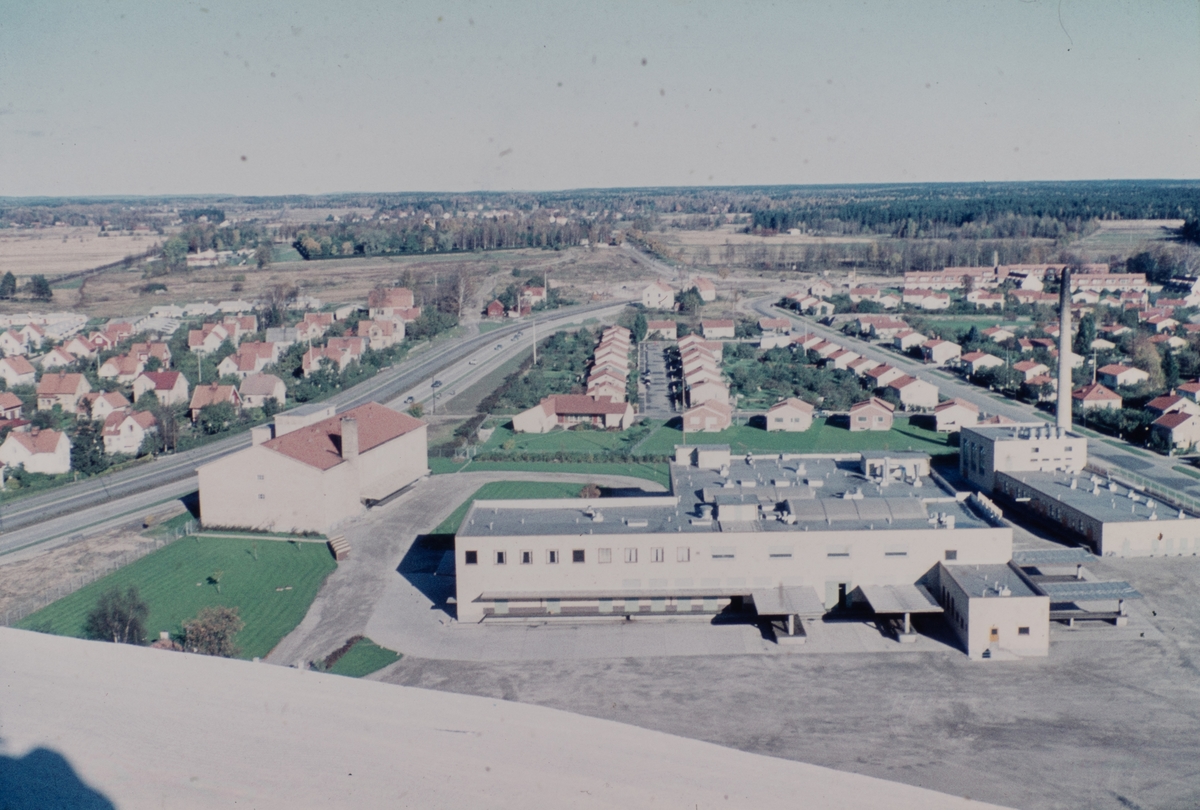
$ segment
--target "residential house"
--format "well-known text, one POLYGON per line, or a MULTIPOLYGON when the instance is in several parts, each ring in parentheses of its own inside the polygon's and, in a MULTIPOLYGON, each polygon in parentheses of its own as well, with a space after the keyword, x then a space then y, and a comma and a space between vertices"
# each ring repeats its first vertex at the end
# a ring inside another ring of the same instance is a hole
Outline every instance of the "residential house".
POLYGON ((906 352, 925 343, 929 339, 924 335, 911 329, 907 329, 897 333, 893 338, 893 348, 902 352, 906 352))
POLYGON ((84 374, 56 372, 43 375, 37 386, 38 410, 51 410, 56 404, 66 413, 78 413, 80 399, 92 389, 84 374))
POLYGON ((865 300, 874 302, 878 301, 880 294, 880 289, 873 287, 861 287, 850 287, 849 294, 850 300, 854 303, 858 303, 865 300))
POLYGON ((370 348, 377 351, 386 349, 402 342, 405 336, 405 322, 401 320, 363 320, 358 322, 357 335, 367 340, 370 348))
POLYGON ((983 291, 975 291, 967 295, 968 302, 974 303, 976 310, 985 309, 1004 309, 1005 298, 1003 294, 983 291))
POLYGON ((1181 384, 1176 387, 1177 392, 1194 400, 1200 402, 1200 380, 1196 380, 1181 384))
MULTIPOLYGON (((872 339, 879 340, 891 339, 901 332, 911 328, 905 321, 887 316, 876 316, 870 319, 868 329, 864 330, 872 339)), ((863 324, 863 318, 859 317, 860 329, 863 324)))
POLYGON ((711 302, 715 301, 717 297, 717 293, 715 285, 711 280, 703 277, 697 277, 692 280, 692 288, 696 289, 700 296, 702 301, 707 302, 711 302))
POLYGON ((22 466, 28 472, 52 475, 69 473, 71 468, 71 444, 66 434, 55 430, 35 428, 25 431, 12 429, 0 447, 0 462, 9 470, 22 466))
POLYGON ((1016 337, 1015 333, 1000 326, 996 326, 983 330, 982 335, 995 343, 999 344, 1016 337))
POLYGON ((237 352, 224 358, 218 366, 217 371, 220 376, 235 376, 240 379, 244 379, 251 374, 257 373, 278 360, 278 349, 274 344, 263 342, 247 342, 239 346, 237 352))
POLYGON ((82 418, 86 417, 95 420, 104 420, 115 411, 126 409, 131 403, 119 392, 93 392, 82 395, 77 414, 82 418))
POLYGON ((940 366, 959 358, 962 353, 961 346, 955 343, 935 338, 922 344, 922 352, 925 362, 940 366))
POLYGON ((64 351, 76 358, 91 358, 95 356, 98 351, 98 347, 87 338, 76 336, 72 338, 62 347, 64 351))
POLYGON ((877 302, 882 307, 889 310, 898 308, 902 303, 902 299, 894 293, 883 293, 877 298, 877 302))
POLYGON ((761 331, 765 333, 780 334, 790 334, 792 326, 792 320, 784 317, 776 318, 765 317, 758 320, 758 324, 761 331))
POLYGON ((882 365, 880 362, 864 357, 850 363, 847 368, 861 378, 865 376, 867 372, 882 365))
POLYGON ((0 351, 5 356, 15 356, 27 354, 28 350, 22 337, 19 333, 11 329, 0 333, 0 351))
POLYGON ((218 350, 225 340, 233 338, 225 325, 208 323, 203 325, 201 329, 195 330, 189 330, 188 339, 189 350, 197 354, 210 354, 218 350))
POLYGON ((0 418, 7 420, 21 419, 24 405, 22 400, 15 394, 10 391, 0 392, 0 418))
POLYGON ((1153 398, 1143 406, 1147 412, 1157 416, 1178 412, 1200 415, 1200 403, 1180 395, 1173 391, 1169 394, 1153 398))
POLYGON ((700 382, 687 388, 687 395, 688 405, 693 407, 706 402, 717 401, 725 404, 729 404, 730 396, 728 388, 721 382, 709 380, 700 382))
POLYGON ((568 428, 578 424, 586 424, 601 428, 625 430, 632 425, 634 414, 632 405, 626 402, 619 402, 603 397, 593 397, 585 395, 555 395, 545 398, 537 405, 513 417, 512 422, 514 432, 545 433, 558 426, 568 428))
POLYGON ((38 362, 41 367, 45 370, 70 366, 76 362, 76 357, 58 347, 52 349, 41 357, 38 362))
POLYGON ((1035 398, 1037 402, 1046 402, 1053 401, 1057 398, 1058 378, 1047 374, 1039 374, 1029 378, 1024 384, 1025 395, 1035 398))
POLYGON ((642 290, 642 304, 647 309, 658 310, 665 309, 669 310, 674 308, 675 296, 674 290, 662 281, 656 280, 642 290))
POLYGON ((817 298, 827 298, 833 295, 834 289, 832 285, 828 282, 823 280, 816 280, 809 286, 809 294, 817 298))
POLYGON ((268 399, 274 399, 276 410, 282 410, 286 403, 286 386, 282 379, 274 375, 258 373, 245 377, 239 386, 238 392, 244 408, 263 408, 268 399))
POLYGON ((1022 376, 1023 382, 1029 383, 1033 377, 1048 374, 1050 369, 1045 365, 1032 360, 1018 362, 1012 365, 1013 370, 1019 372, 1022 376))
POLYGON ((133 382, 132 391, 135 404, 143 396, 148 393, 154 393, 159 403, 165 406, 172 406, 188 402, 189 385, 187 380, 182 373, 174 371, 161 371, 157 372, 144 372, 133 382))
POLYGON ((1120 396, 1100 383, 1090 383, 1072 392, 1072 400, 1084 411, 1114 409, 1120 409, 1123 405, 1123 401, 1120 396))
POLYGON ((892 429, 894 414, 894 406, 887 402, 876 397, 852 405, 849 412, 849 428, 850 432, 869 431, 888 431, 892 429))
POLYGON ((133 411, 130 407, 112 411, 105 419, 102 434, 105 451, 108 455, 122 454, 136 457, 147 436, 157 432, 157 420, 153 414, 147 411, 133 411))
POLYGON ((507 313, 503 303, 498 300, 492 300, 487 306, 485 312, 487 318, 494 319, 504 318, 507 313))
POLYGON ((938 389, 934 384, 906 375, 888 384, 887 388, 896 394, 906 410, 917 409, 931 409, 936 407, 938 403, 938 389))
POLYGON ((904 372, 890 365, 884 364, 866 372, 866 376, 871 382, 875 388, 881 388, 902 377, 906 376, 904 372))
POLYGON ((130 348, 129 354, 145 362, 153 357, 158 359, 163 370, 170 367, 172 359, 171 351, 168 344, 163 342, 146 342, 144 343, 133 343, 130 348))
POLYGON ((939 432, 957 432, 962 426, 972 426, 977 424, 979 420, 979 407, 966 400, 957 398, 939 404, 934 408, 935 429, 939 432))
POLYGON ((1123 386, 1134 386, 1149 380, 1149 374, 1140 369, 1119 364, 1109 364, 1098 369, 1097 374, 1100 382, 1113 389, 1123 386))
POLYGON ((131 383, 143 370, 145 362, 130 354, 112 356, 102 364, 98 372, 99 379, 114 380, 118 383, 123 384, 131 383))
POLYGON ((960 362, 966 369, 969 375, 973 376, 988 368, 996 367, 1004 365, 1004 361, 993 355, 980 351, 976 351, 967 353, 960 358, 960 362))
POLYGON ((37 350, 41 348, 46 339, 45 333, 40 327, 33 323, 26 323, 19 331, 20 338, 28 350, 37 350))
POLYGON ((731 427, 733 408, 727 404, 717 401, 709 401, 685 410, 682 416, 681 425, 685 435, 689 432, 719 432, 731 427))
POLYGON ((719 319, 715 320, 701 321, 700 325, 704 338, 708 340, 727 339, 733 339, 735 336, 735 322, 731 319, 719 319))
POLYGON ((280 532, 330 532, 331 528, 364 512, 367 504, 381 501, 428 474, 425 423, 376 403, 372 403, 284 432, 284 421, 276 419, 274 439, 268 427, 254 429, 252 446, 199 468, 201 519, 206 526, 241 527, 280 532))
POLYGON ((860 359, 860 355, 852 351, 845 349, 839 349, 826 358, 826 367, 833 367, 834 369, 843 370, 847 368, 851 362, 860 359))
POLYGON ((201 410, 207 407, 227 403, 240 410, 242 405, 240 396, 237 389, 231 385, 222 385, 215 383, 199 385, 194 389, 189 408, 189 415, 193 422, 197 420, 201 410))
POLYGON ((766 431, 773 431, 802 432, 808 430, 812 425, 814 409, 811 404, 795 398, 788 398, 778 402, 769 408, 766 414, 766 431))
POLYGON ((647 333, 646 338, 648 340, 657 338, 669 340, 677 340, 677 322, 670 320, 647 320, 647 333))
POLYGON ((1178 411, 1162 415, 1151 424, 1151 433, 1156 436, 1167 446, 1174 449, 1186 449, 1195 447, 1200 440, 1200 416, 1185 412, 1178 411))
POLYGON ((376 289, 371 291, 368 296, 368 314, 370 319, 393 319, 415 320, 420 314, 420 309, 415 306, 414 294, 411 289, 401 287, 397 288, 376 289))
POLYGON ((17 355, 9 355, 0 360, 0 379, 3 379, 9 388, 25 385, 33 385, 36 377, 36 370, 24 357, 17 355))

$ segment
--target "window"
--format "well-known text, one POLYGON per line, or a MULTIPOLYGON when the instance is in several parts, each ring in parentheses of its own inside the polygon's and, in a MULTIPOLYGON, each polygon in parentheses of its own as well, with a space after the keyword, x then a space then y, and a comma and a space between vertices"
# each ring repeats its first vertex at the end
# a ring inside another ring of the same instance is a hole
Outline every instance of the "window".
POLYGON ((867 417, 863 416, 858 416, 857 419, 858 422, 863 423, 868 422, 867 417))
POLYGON ((846 558, 850 557, 849 551, 831 551, 827 553, 827 558, 846 558))
POLYGON ((532 564, 532 560, 533 556, 532 551, 520 551, 520 558, 521 564, 532 564))
POLYGON ((907 552, 905 551, 885 551, 885 557, 907 557, 907 552))
POLYGON ((660 563, 665 561, 665 549, 662 547, 655 547, 651 549, 652 558, 651 556, 651 562, 660 563))
POLYGON ((500 565, 506 564, 506 551, 495 551, 495 564, 500 565))
POLYGON ((723 547, 719 548, 713 548, 711 554, 713 560, 726 559, 730 560, 735 559, 735 552, 733 548, 729 547, 723 547))
POLYGON ((547 550, 546 555, 546 562, 549 564, 557 564, 559 560, 558 550, 547 550))
POLYGON ((690 547, 677 547, 677 562, 690 562, 690 547))
POLYGON ((611 548, 599 548, 597 551, 597 563, 611 563, 612 559, 612 553, 611 548))
POLYGON ((264 500, 265 498, 265 494, 260 493, 259 495, 258 493, 258 499, 260 500, 264 500))
POLYGON ((585 563, 585 550, 580 549, 572 550, 572 559, 573 563, 585 563))
POLYGON ((470 565, 476 565, 478 560, 478 556, 477 551, 473 550, 465 551, 465 564, 470 565))
POLYGON ((257 480, 261 480, 260 481, 264 480, 265 476, 261 474, 257 475, 257 480))
POLYGON ((636 563, 638 558, 637 548, 624 548, 624 559, 626 563, 636 563))
POLYGON ((1018 627, 1018 635, 1026 636, 1030 635, 1030 627, 1018 627))
POLYGON ((945 561, 957 561, 957 550, 946 550, 944 556, 945 561))

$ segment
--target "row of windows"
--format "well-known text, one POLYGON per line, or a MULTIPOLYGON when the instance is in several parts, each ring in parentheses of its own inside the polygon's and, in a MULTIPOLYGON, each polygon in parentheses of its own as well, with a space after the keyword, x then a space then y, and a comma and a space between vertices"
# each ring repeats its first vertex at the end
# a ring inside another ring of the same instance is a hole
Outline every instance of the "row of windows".
MULTIPOLYGON (((710 556, 713 560, 735 559, 735 551, 730 548, 713 549, 710 556)), ((601 564, 613 563, 612 548, 597 548, 596 561, 601 564)), ((666 561, 665 547, 651 547, 650 552, 650 562, 659 563, 666 561)), ((631 547, 622 550, 625 563, 637 563, 639 550, 631 547)), ((676 562, 690 562, 690 547, 676 547, 676 562)), ((560 554, 557 549, 545 550, 545 563, 556 564, 560 562, 560 554)), ((586 563, 586 549, 574 549, 571 553, 572 563, 586 563)), ((478 565, 478 551, 468 550, 464 552, 465 565, 478 565)), ((533 564, 534 552, 523 550, 518 553, 519 564, 533 564)), ((496 550, 493 560, 496 565, 508 564, 508 551, 496 550)), ((791 559, 793 554, 789 551, 771 551, 768 556, 773 559, 791 559)), ((847 550, 827 551, 827 558, 849 558, 851 553, 847 550)), ((890 558, 907 558, 907 550, 885 551, 884 556, 890 558)), ((957 559, 957 550, 945 550, 945 560, 952 561, 957 559)))

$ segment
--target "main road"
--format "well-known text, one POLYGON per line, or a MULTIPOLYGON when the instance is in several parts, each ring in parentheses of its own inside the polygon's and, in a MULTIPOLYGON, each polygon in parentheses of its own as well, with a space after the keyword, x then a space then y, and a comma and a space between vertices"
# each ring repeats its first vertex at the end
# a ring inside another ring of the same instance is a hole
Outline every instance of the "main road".
MULTIPOLYGON (((751 302, 752 309, 762 316, 778 317, 782 314, 801 323, 807 332, 819 335, 846 347, 865 357, 892 365, 910 375, 936 385, 940 393, 948 397, 965 399, 979 407, 983 413, 997 414, 1023 422, 1042 422, 1039 412, 1031 406, 968 383, 948 371, 921 363, 891 350, 848 335, 775 306, 776 298, 762 298, 751 302)), ((1153 454, 1148 451, 1131 449, 1109 443, 1118 440, 1089 440, 1089 457, 1097 458, 1110 465, 1126 469, 1165 487, 1200 500, 1200 481, 1173 471, 1178 461, 1153 454)))
MULTIPOLYGON (((126 514, 188 491, 187 480, 194 480, 198 467, 251 445, 248 431, 197 448, 161 457, 112 474, 90 478, 16 501, 0 513, 0 555, 69 531, 76 531, 118 514, 126 514), (37 526, 57 517, 51 525, 37 526)), ((432 380, 447 370, 461 378, 478 378, 510 358, 514 353, 532 346, 535 331, 544 336, 558 329, 585 319, 609 317, 628 303, 624 299, 583 305, 549 311, 474 336, 446 339, 419 346, 407 359, 363 382, 318 404, 342 411, 370 402, 388 402, 409 393, 419 402, 432 396, 432 380)))

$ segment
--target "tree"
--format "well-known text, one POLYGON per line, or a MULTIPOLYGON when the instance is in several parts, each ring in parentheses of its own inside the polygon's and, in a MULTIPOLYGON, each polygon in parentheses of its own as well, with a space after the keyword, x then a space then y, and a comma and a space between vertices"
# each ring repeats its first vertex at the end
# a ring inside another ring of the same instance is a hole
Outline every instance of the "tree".
POLYGON ((267 268, 273 259, 273 245, 268 241, 259 242, 254 254, 256 265, 259 270, 263 270, 267 268))
POLYGON ((101 595, 95 606, 86 619, 85 630, 89 638, 117 643, 144 644, 145 632, 144 624, 149 614, 149 607, 140 597, 136 587, 130 586, 123 592, 114 587, 101 595))
POLYGON ((245 626, 239 616, 237 607, 214 606, 202 609, 196 618, 184 622, 184 649, 189 652, 221 657, 234 657, 241 651, 234 643, 234 638, 245 626))
POLYGON ((53 297, 53 291, 45 276, 39 274, 31 277, 28 287, 30 294, 35 300, 44 301, 50 301, 53 297))
POLYGON ((422 404, 418 402, 413 402, 406 411, 415 418, 419 418, 423 416, 424 412, 422 404))
POLYGON ((203 433, 207 435, 214 435, 226 430, 236 417, 234 406, 229 402, 222 402, 202 407, 198 413, 197 424, 203 433))
POLYGON ((638 311, 633 321, 632 331, 635 342, 640 342, 644 340, 647 334, 648 328, 648 323, 644 313, 640 311, 638 311))
POLYGON ((178 235, 168 240, 163 246, 163 260, 168 272, 186 270, 187 265, 186 260, 188 249, 188 242, 178 235))
POLYGON ((699 311, 703 305, 703 300, 698 290, 694 287, 681 293, 677 294, 676 298, 681 312, 692 314, 699 311))
MULTIPOLYGON (((161 440, 162 451, 174 451, 177 447, 179 430, 174 411, 170 407, 158 405, 156 396, 156 407, 150 408, 155 416, 158 426, 158 434, 161 440)), ((143 400, 153 392, 149 392, 147 395, 143 395, 143 400)))
POLYGON ((1080 319, 1077 333, 1075 339, 1074 352, 1082 356, 1091 350, 1092 343, 1096 338, 1097 333, 1095 319, 1092 313, 1087 313, 1080 319))
POLYGON ((1169 348, 1167 348, 1163 359, 1162 370, 1165 386, 1172 389, 1178 385, 1181 377, 1179 362, 1174 352, 1169 348))
POLYGON ((12 299, 16 293, 17 286, 16 278, 11 271, 5 273, 2 279, 0 277, 0 299, 12 299))
POLYGON ((601 489, 594 483, 587 484, 580 490, 579 497, 589 499, 597 498, 601 496, 601 489))
POLYGON ((90 419, 84 419, 79 421, 75 434, 71 443, 71 466, 73 470, 85 475, 93 475, 108 468, 109 460, 104 448, 101 424, 90 419))
POLYGON ((144 371, 154 372, 162 370, 162 361, 160 357, 156 356, 150 356, 146 361, 144 365, 144 371))

